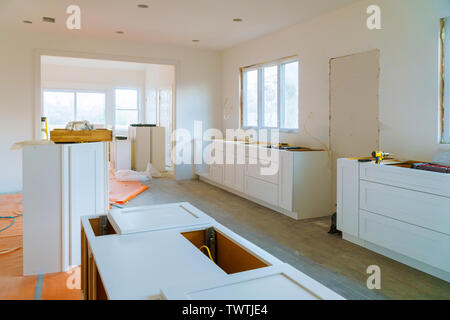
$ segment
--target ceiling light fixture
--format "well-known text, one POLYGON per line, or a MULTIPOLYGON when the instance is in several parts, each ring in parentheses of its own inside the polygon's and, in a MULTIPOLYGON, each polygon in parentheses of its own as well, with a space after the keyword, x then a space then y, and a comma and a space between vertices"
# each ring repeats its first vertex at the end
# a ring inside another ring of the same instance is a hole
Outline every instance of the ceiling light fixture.
POLYGON ((241 18, 234 18, 233 21, 236 22, 241 22, 244 20, 241 18))
POLYGON ((23 20, 23 23, 27 24, 31 24, 34 23, 30 20, 23 20))
POLYGON ((195 39, 191 41, 194 42, 196 43, 201 41, 196 39, 195 39))
POLYGON ((124 32, 122 31, 117 31, 114 33, 119 34, 124 34, 124 32))
POLYGON ((139 8, 144 9, 146 9, 150 7, 146 4, 140 4, 136 6, 139 8))
POLYGON ((49 17, 44 17, 42 18, 43 22, 51 23, 55 23, 56 19, 55 21, 55 18, 49 17))

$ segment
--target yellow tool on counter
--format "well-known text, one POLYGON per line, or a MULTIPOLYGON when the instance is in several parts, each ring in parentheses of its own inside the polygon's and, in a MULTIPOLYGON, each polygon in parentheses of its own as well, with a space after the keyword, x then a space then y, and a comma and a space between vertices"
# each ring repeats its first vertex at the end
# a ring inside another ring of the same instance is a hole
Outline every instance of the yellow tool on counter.
POLYGON ((41 117, 41 138, 44 139, 42 136, 42 133, 46 134, 45 135, 45 140, 49 140, 48 125, 47 118, 45 117, 41 117))
POLYGON ((386 152, 380 151, 376 151, 372 152, 372 157, 375 158, 375 163, 380 165, 384 158, 388 157, 392 154, 386 152))

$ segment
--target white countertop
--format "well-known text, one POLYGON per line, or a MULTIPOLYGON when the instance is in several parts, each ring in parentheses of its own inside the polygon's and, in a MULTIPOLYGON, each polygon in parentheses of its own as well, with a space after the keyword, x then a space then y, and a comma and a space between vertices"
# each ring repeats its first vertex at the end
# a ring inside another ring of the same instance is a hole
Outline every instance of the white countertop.
MULTIPOLYGON (((266 252, 213 220, 193 226, 176 226, 172 228, 166 223, 166 229, 126 234, 110 235, 95 237, 88 220, 94 217, 84 216, 82 222, 96 262, 98 270, 109 299, 159 299, 163 298, 176 299, 221 299, 221 297, 230 297, 236 299, 257 299, 261 298, 280 299, 342 299, 342 297, 266 252), (205 229, 212 226, 228 238, 265 262, 268 267, 228 275, 180 233, 205 229), (274 287, 279 287, 282 291, 273 291, 274 287), (221 289, 213 289, 214 285, 221 289)), ((178 224, 175 218, 174 224, 178 224)))

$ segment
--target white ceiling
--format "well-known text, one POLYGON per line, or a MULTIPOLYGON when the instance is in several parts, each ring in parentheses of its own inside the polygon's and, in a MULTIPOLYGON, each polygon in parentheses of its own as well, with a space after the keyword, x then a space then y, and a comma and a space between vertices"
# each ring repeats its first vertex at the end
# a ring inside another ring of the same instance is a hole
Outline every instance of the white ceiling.
POLYGON ((40 32, 66 34, 76 33, 103 38, 122 39, 193 46, 219 50, 231 47, 285 27, 290 26, 313 17, 358 1, 359 0, 0 0, 0 29, 5 30, 19 29, 40 32), (68 16, 65 9, 72 4, 77 4, 81 7, 82 27, 81 31, 71 31, 66 29, 65 22, 68 16), (56 24, 50 24, 42 22, 42 16, 56 17, 56 24), (137 4, 149 4, 149 9, 138 9, 137 4), (242 18, 243 22, 238 23, 231 21, 235 18, 242 18), (22 20, 32 20, 34 24, 24 24, 22 20), (114 33, 119 30, 126 32, 121 35, 114 33), (199 39, 200 43, 193 43, 192 39, 199 39))

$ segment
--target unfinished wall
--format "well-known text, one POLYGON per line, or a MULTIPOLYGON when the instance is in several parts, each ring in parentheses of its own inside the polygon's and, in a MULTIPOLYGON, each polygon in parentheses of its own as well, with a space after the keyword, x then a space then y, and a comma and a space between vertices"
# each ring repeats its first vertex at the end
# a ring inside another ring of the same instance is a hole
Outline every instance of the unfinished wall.
MULTIPOLYGON (((51 36, 32 32, 28 33, 9 33, 2 29, 0 33, 0 116, 3 120, 0 131, 0 193, 21 191, 22 187, 22 167, 21 152, 8 150, 14 142, 33 139, 34 114, 35 68, 34 49, 58 50, 112 56, 149 58, 155 63, 163 63, 168 60, 175 61, 177 65, 177 127, 186 129, 192 133, 195 120, 202 120, 206 127, 221 127, 220 88, 220 54, 214 51, 179 47, 113 40, 104 40, 92 38, 80 37, 74 31, 73 36, 51 36)), ((183 179, 192 178, 192 165, 182 165, 177 167, 177 179, 183 179)))
POLYGON ((402 157, 423 160, 429 160, 437 149, 441 147, 439 143, 439 59, 439 18, 450 15, 450 1, 446 0, 425 1, 421 0, 365 0, 352 5, 224 51, 222 55, 222 104, 227 98, 233 107, 231 117, 223 122, 225 128, 237 128, 239 124, 239 68, 245 66, 298 54, 300 64, 299 121, 299 132, 295 134, 282 134, 280 139, 293 144, 320 147, 329 145, 329 60, 333 58, 380 48, 380 79, 379 98, 380 144, 382 149, 402 157), (370 30, 366 27, 367 7, 375 3, 381 7, 382 30, 370 30))

